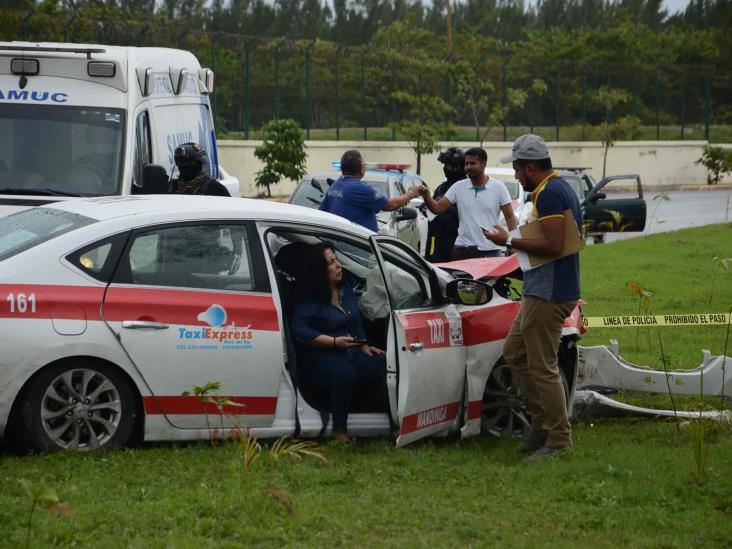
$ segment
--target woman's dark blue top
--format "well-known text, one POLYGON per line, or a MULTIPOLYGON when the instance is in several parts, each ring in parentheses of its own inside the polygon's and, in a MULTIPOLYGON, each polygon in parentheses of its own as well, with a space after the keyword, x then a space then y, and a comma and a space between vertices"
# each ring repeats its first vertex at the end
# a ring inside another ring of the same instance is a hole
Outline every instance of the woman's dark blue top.
POLYGON ((338 288, 341 306, 343 311, 334 306, 330 302, 325 303, 311 299, 302 302, 295 306, 291 315, 291 325, 294 338, 298 344, 308 343, 318 336, 323 335, 334 337, 349 335, 359 339, 365 339, 366 335, 362 325, 362 318, 357 306, 357 299, 350 286, 343 281, 338 288))

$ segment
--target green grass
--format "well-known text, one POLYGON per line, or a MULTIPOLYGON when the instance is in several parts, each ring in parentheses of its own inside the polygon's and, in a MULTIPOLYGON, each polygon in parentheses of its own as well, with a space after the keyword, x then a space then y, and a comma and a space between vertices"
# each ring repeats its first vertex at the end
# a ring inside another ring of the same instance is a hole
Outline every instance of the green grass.
MULTIPOLYGON (((62 517, 41 509, 33 516, 32 547, 293 547, 653 547, 732 547, 732 432, 729 425, 720 425, 709 440, 709 469, 705 481, 697 478, 689 424, 650 419, 607 420, 575 425, 573 448, 549 463, 527 465, 513 452, 518 442, 485 437, 468 441, 432 440, 395 450, 387 440, 360 441, 353 447, 324 446, 330 463, 311 460, 271 463, 263 456, 246 476, 237 468, 236 444, 165 444, 94 455, 71 453, 29 456, 0 455, 0 547, 24 547, 29 501, 18 480, 25 479, 54 488, 61 499, 75 509, 74 517, 62 517), (293 514, 266 492, 272 485, 280 488, 292 501, 293 514)), ((587 315, 634 314, 638 304, 626 288, 627 280, 636 280, 653 289, 652 312, 707 312, 713 254, 732 256, 732 223, 588 247, 581 256, 587 315)), ((661 328, 666 355, 682 367, 699 363, 701 346, 722 353, 723 327, 701 329, 661 328)), ((658 348, 649 347, 642 331, 638 351, 634 350, 635 329, 590 330, 583 343, 605 343, 610 337, 619 338, 623 354, 646 364, 658 359, 658 348)), ((722 272, 717 284, 715 312, 732 306, 732 273, 722 272)))
MULTIPOLYGON (((641 127, 636 140, 656 140, 657 136, 662 140, 704 140, 704 126, 697 124, 689 124, 682 135, 680 126, 660 126, 658 135, 655 125, 641 127)), ((559 126, 559 141, 600 141, 599 129, 588 125, 583 128, 580 124, 571 126, 559 126)), ((728 143, 732 141, 732 125, 716 125, 710 127, 710 143, 728 143)), ((444 141, 478 142, 475 127, 465 126, 456 126, 454 136, 444 137, 444 141)), ((390 127, 368 127, 367 132, 367 140, 376 141, 389 141, 395 138, 390 127)), ((364 141, 364 127, 340 127, 338 139, 346 141, 364 141)), ((315 128, 310 131, 310 140, 336 140, 336 128, 315 128)), ((549 141, 557 141, 555 126, 534 126, 533 132, 540 135, 549 141)), ((529 126, 509 126, 506 130, 506 139, 511 141, 517 137, 532 130, 529 126)), ((246 134, 242 131, 219 131, 219 139, 244 139, 246 134)), ((503 128, 499 126, 490 130, 485 141, 503 141, 503 128)), ((262 139, 259 129, 250 131, 249 139, 262 139)), ((396 139, 401 139, 397 132, 396 139)), ((307 134, 303 128, 303 135, 307 134)))
POLYGON ((221 547, 248 546, 366 547, 489 546, 527 547, 548 546, 649 547, 728 546, 732 541, 732 436, 720 436, 711 448, 709 480, 702 484, 693 481, 691 449, 686 432, 677 433, 668 422, 636 421, 611 421, 576 428, 574 448, 551 463, 526 466, 514 452, 515 442, 488 438, 468 442, 450 441, 420 443, 406 449, 394 449, 385 441, 373 441, 351 447, 327 446, 330 464, 312 461, 257 464, 240 485, 236 478, 234 445, 209 448, 206 444, 153 447, 96 455, 64 454, 4 459, 0 481, 0 528, 7 547, 22 543, 28 503, 16 480, 29 477, 52 486, 76 511, 72 518, 57 517, 42 510, 34 517, 33 546, 221 547), (293 503, 294 515, 265 493, 273 484, 287 491, 293 503))
MULTIPOLYGON (((732 270, 719 269, 712 304, 708 304, 716 265, 714 256, 732 257, 732 223, 728 223, 664 233, 586 247, 581 256, 582 294, 588 303, 582 310, 587 317, 638 314, 638 298, 627 287, 628 281, 636 281, 651 291, 650 313, 655 315, 693 313, 728 313, 732 307, 732 270)), ((621 355, 632 362, 657 368, 663 368, 659 335, 669 369, 686 369, 698 366, 701 362, 701 349, 708 349, 715 355, 724 354, 727 326, 669 326, 654 328, 591 328, 583 338, 582 345, 607 344, 611 338, 619 341, 621 355)), ((726 355, 732 355, 732 332, 726 355)))

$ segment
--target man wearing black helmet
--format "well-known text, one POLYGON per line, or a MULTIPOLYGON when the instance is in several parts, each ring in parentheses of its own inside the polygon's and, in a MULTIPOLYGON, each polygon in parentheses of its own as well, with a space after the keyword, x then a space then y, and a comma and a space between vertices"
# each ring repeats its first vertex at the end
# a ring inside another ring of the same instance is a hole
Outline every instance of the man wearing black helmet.
MULTIPOLYGON (((452 205, 447 211, 434 217, 428 224, 428 233, 425 257, 428 261, 436 263, 452 261, 454 244, 458 234, 459 222, 457 205, 452 205)), ((451 147, 439 154, 438 161, 442 163, 446 180, 437 187, 433 194, 433 200, 438 201, 454 183, 465 178, 464 163, 464 155, 462 149, 455 147, 451 147)))
POLYGON ((203 170, 203 166, 209 162, 205 149, 199 144, 191 142, 178 146, 174 152, 174 160, 180 176, 172 181, 171 194, 189 194, 223 196, 229 197, 230 195, 226 188, 203 170))

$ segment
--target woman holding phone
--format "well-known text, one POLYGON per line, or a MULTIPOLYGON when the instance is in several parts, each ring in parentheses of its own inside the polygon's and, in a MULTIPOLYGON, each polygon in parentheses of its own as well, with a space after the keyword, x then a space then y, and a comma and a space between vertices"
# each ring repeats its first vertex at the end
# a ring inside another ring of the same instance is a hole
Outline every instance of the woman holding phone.
POLYGON ((350 286, 343 278, 343 269, 337 258, 333 244, 319 243, 306 250, 298 282, 303 300, 294 307, 291 317, 292 332, 304 367, 314 382, 327 388, 330 399, 330 411, 333 415, 333 433, 338 442, 351 442, 347 430, 347 419, 355 386, 384 384, 385 351, 368 344, 357 304, 357 300, 350 286))

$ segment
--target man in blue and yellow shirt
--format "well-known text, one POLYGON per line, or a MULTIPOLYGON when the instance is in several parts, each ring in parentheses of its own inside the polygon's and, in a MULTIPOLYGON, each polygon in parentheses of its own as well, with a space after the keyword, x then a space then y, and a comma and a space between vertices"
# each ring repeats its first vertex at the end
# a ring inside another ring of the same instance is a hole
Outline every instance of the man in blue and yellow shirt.
MULTIPOLYGON (((524 284, 520 310, 511 327, 504 346, 503 354, 519 384, 527 411, 531 417, 532 431, 518 452, 532 454, 531 459, 545 459, 572 444, 565 393, 557 362, 557 353, 564 320, 572 312, 580 296, 579 254, 575 253, 548 262, 524 272, 524 284)), ((533 210, 529 221, 539 221, 545 238, 513 238, 498 225, 493 232, 485 231, 485 236, 498 245, 505 245, 536 256, 555 256, 560 254, 563 248, 566 223, 576 223, 579 231, 582 217, 579 201, 567 182, 554 172, 546 143, 538 135, 526 134, 516 139, 511 155, 501 159, 503 163, 512 162, 516 178, 526 191, 532 192, 533 210), (564 213, 571 210, 574 220, 564 213)))

